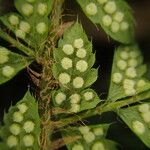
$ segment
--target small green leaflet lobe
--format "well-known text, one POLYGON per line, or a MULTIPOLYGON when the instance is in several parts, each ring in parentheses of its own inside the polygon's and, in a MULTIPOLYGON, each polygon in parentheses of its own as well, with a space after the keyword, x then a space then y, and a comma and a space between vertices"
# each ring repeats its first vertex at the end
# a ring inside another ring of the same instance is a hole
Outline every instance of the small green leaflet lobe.
POLYGON ((146 74, 147 69, 145 64, 143 64, 143 57, 141 52, 137 45, 133 45, 125 46, 121 45, 123 46, 119 46, 115 51, 113 62, 111 77, 111 80, 109 92, 108 99, 112 99, 110 100, 115 101, 118 99, 123 98, 127 96, 133 96, 137 94, 145 91, 149 89, 150 89, 150 82, 145 78, 144 77, 145 72, 146 74))
POLYGON ((23 56, 12 52, 5 48, 0 46, 0 84, 4 83, 11 79, 20 71, 24 68, 29 65, 29 63, 26 58, 26 57, 23 56))
POLYGON ((123 109, 119 111, 119 114, 118 114, 129 127, 143 142, 148 147, 150 148, 150 103, 142 103, 142 104, 135 106, 123 109))
POLYGON ((55 106, 60 107, 69 111, 70 112, 75 113, 86 109, 90 109, 95 107, 100 101, 96 93, 91 89, 85 89, 92 85, 96 80, 97 78, 97 74, 98 70, 92 67, 95 61, 95 56, 92 52, 92 44, 88 39, 80 24, 77 22, 72 26, 65 31, 62 39, 59 40, 58 47, 54 52, 54 56, 55 62, 53 66, 53 74, 58 81, 60 86, 59 90, 53 92, 53 101, 55 105, 55 106))
POLYGON ((0 143, 2 150, 7 150, 9 149, 14 150, 18 149, 23 150, 30 148, 34 150, 38 150, 39 148, 39 141, 38 143, 40 132, 40 119, 38 113, 38 105, 36 101, 35 103, 35 100, 28 91, 22 100, 19 101, 15 106, 11 106, 7 114, 4 115, 4 127, 3 125, 0 129, 0 137, 2 138, 2 142, 0 143))
POLYGON ((42 0, 37 0, 32 2, 24 0, 15 0, 15 5, 17 9, 20 14, 15 13, 11 13, 7 14, 4 16, 0 17, 0 18, 4 25, 6 25, 16 36, 18 38, 25 41, 26 43, 36 49, 43 48, 46 38, 48 34, 49 26, 50 22, 48 18, 48 16, 50 13, 52 9, 53 0, 48 0, 43 2, 42 0))
POLYGON ((100 25, 109 36, 118 41, 122 43, 129 43, 133 42, 134 38, 134 20, 130 9, 128 5, 125 1, 121 0, 92 0, 94 1, 88 0, 77 0, 77 1, 81 7, 86 16, 95 24, 96 24, 100 25))
POLYGON ((69 136, 73 138, 78 136, 80 138, 74 142, 67 144, 67 146, 68 150, 109 150, 109 149, 113 150, 117 150, 116 146, 118 145, 114 142, 107 139, 106 138, 107 131, 109 126, 108 124, 99 124, 101 125, 84 126, 74 127, 69 130, 70 131, 65 131, 63 132, 63 136, 65 137, 69 136))

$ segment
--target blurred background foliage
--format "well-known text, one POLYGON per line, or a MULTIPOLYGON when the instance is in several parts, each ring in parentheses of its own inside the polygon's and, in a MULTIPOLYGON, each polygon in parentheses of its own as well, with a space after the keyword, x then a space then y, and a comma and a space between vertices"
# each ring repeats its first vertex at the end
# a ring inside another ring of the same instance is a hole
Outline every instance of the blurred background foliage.
MULTIPOLYGON (((76 20, 78 18, 79 21, 82 22, 84 28, 87 34, 90 39, 92 38, 94 49, 96 52, 96 58, 97 58, 96 62, 95 67, 99 67, 99 77, 97 81, 94 85, 94 87, 99 95, 103 94, 104 99, 106 97, 109 85, 109 81, 110 77, 114 48, 118 46, 118 43, 109 38, 102 30, 98 30, 86 17, 82 12, 75 0, 66 0, 64 7, 64 11, 63 20, 66 21, 76 20)), ((136 29, 135 27, 136 35, 136 39, 141 49, 144 56, 144 62, 148 64, 148 69, 147 76, 150 77, 150 0, 127 0, 130 6, 132 7, 136 22, 136 29)), ((113 122, 110 129, 108 133, 108 137, 118 142, 121 146, 121 150, 149 150, 144 145, 125 125, 114 113, 107 113, 101 116, 97 116, 89 120, 89 123, 108 122, 113 122)), ((0 86, 0 120, 2 120, 3 114, 5 110, 6 112, 11 104, 15 104, 18 100, 22 98, 26 91, 28 87, 28 83, 31 82, 29 77, 26 72, 26 70, 23 70, 13 79, 5 84, 0 86)), ((16 11, 13 5, 13 0, 0 0, 0 15, 6 14, 8 12, 12 11, 16 11)), ((9 49, 12 46, 1 39, 0 40, 1 45, 6 45, 9 49)))

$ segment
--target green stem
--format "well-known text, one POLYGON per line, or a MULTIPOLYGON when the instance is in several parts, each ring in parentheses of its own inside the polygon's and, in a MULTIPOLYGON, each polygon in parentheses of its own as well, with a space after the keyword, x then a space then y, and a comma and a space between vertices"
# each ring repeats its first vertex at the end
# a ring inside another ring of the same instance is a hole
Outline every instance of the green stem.
POLYGON ((21 51, 28 55, 29 56, 33 56, 34 54, 33 50, 29 49, 29 48, 22 44, 18 41, 14 39, 9 35, 1 29, 0 30, 0 37, 10 43, 21 51))
POLYGON ((75 116, 68 118, 63 119, 58 121, 58 124, 56 121, 55 124, 57 128, 61 128, 62 127, 76 122, 92 116, 101 114, 105 112, 112 111, 117 111, 119 108, 124 107, 137 102, 150 98, 150 90, 147 91, 138 95, 134 97, 132 97, 119 101, 107 104, 108 105, 98 106, 96 108, 89 110, 85 112, 83 112, 75 116))

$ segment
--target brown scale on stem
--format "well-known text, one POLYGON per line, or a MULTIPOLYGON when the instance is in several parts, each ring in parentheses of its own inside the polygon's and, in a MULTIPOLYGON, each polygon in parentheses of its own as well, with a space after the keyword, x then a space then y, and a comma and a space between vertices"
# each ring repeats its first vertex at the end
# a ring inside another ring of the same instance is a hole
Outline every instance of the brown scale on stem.
POLYGON ((51 15, 51 20, 53 20, 52 24, 50 28, 50 32, 46 42, 44 52, 43 50, 42 54, 39 54, 37 58, 37 62, 41 63, 43 70, 41 74, 41 78, 39 84, 40 93, 39 104, 39 110, 41 121, 41 126, 40 145, 40 150, 46 150, 51 149, 51 137, 53 129, 51 123, 51 118, 52 114, 51 107, 51 91, 54 89, 58 88, 59 85, 57 81, 54 79, 52 71, 53 59, 53 52, 56 46, 56 44, 58 40, 62 34, 60 36, 60 28, 62 31, 61 24, 61 16, 62 10, 63 0, 55 0, 54 3, 53 9, 51 15))
POLYGON ((53 130, 51 119, 52 115, 53 117, 53 112, 51 106, 51 92, 59 87, 59 83, 58 82, 53 76, 52 70, 52 66, 54 62, 53 57, 53 51, 55 50, 58 39, 63 35, 65 29, 69 27, 73 24, 73 22, 63 23, 62 22, 62 7, 64 0, 55 0, 53 5, 53 9, 51 13, 50 20, 53 20, 49 30, 49 35, 45 43, 45 47, 44 50, 40 51, 36 54, 37 63, 41 65, 42 67, 42 72, 38 73, 29 68, 27 70, 34 84, 36 85, 38 93, 36 91, 35 95, 38 100, 39 108, 39 112, 41 120, 41 125, 40 144, 40 150, 46 150, 51 149, 51 137, 53 130))

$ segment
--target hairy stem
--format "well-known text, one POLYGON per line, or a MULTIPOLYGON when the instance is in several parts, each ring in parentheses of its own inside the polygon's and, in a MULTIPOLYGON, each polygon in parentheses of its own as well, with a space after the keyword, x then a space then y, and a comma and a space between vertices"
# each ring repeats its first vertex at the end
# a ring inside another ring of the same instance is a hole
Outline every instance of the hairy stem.
POLYGON ((127 106, 131 104, 133 104, 140 101, 150 98, 150 90, 147 91, 138 95, 134 97, 132 97, 119 101, 111 103, 106 104, 108 105, 97 106, 96 108, 86 111, 83 112, 78 114, 78 115, 68 118, 67 118, 54 122, 55 127, 60 128, 65 126, 76 122, 92 116, 101 114, 105 112, 112 111, 117 111, 119 108, 127 106))
POLYGON ((52 114, 51 107, 51 91, 57 87, 57 83, 53 76, 52 70, 53 60, 53 52, 55 48, 58 38, 59 38, 58 33, 60 27, 62 11, 63 0, 55 0, 53 5, 53 9, 51 14, 51 18, 52 22, 49 32, 49 36, 48 36, 44 51, 40 52, 38 57, 37 60, 38 62, 42 64, 43 68, 40 84, 40 90, 39 109, 41 120, 41 126, 40 145, 40 150, 45 150, 52 149, 51 141, 51 137, 53 130, 53 128, 51 124, 51 118, 52 114), (49 124, 46 123, 49 122, 49 124))
POLYGON ((8 42, 12 44, 12 46, 13 46, 17 48, 24 53, 29 56, 33 56, 34 54, 33 50, 32 50, 24 45, 18 41, 14 39, 9 35, 1 29, 0 30, 0 37, 8 42))

